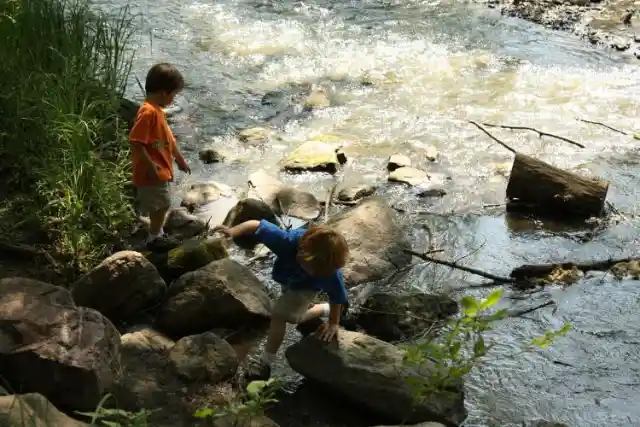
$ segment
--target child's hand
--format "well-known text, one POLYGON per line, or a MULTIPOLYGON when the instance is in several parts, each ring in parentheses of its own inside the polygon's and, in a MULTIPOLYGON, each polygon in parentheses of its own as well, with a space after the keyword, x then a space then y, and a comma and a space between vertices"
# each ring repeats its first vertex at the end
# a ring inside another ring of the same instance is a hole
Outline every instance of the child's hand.
POLYGON ((186 163, 182 164, 184 165, 177 165, 179 166, 179 170, 185 173, 190 174, 191 174, 191 170, 188 164, 186 163))
POLYGON ((328 342, 338 338, 339 326, 340 325, 334 324, 323 323, 316 331, 316 335, 322 340, 328 342))
POLYGON ((232 238, 233 236, 230 228, 226 226, 220 225, 215 227, 212 230, 212 234, 214 234, 218 232, 222 234, 227 238, 232 238))

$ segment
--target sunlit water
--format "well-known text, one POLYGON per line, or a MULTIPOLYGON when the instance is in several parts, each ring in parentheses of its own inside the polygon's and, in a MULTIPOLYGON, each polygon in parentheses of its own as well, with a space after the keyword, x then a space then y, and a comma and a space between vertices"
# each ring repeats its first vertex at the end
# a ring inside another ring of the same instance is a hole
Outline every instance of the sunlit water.
MULTIPOLYGON (((131 3, 133 11, 141 14, 134 73, 143 81, 147 69, 157 61, 175 62, 184 72, 189 85, 177 102, 183 109, 172 124, 196 170, 190 178, 180 177, 179 192, 188 184, 210 178, 244 189, 249 173, 262 168, 278 175, 281 159, 303 140, 329 134, 343 137, 351 161, 338 178, 344 181, 386 182, 385 159, 395 151, 410 155, 418 166, 448 174, 452 179, 443 200, 418 200, 404 187, 383 185, 380 192, 408 213, 402 218, 418 249, 426 245, 425 224, 435 233, 435 244, 445 249, 447 258, 466 256, 464 263, 505 275, 521 263, 626 256, 639 253, 637 211, 640 162, 636 140, 575 120, 579 117, 599 121, 633 132, 640 92, 638 68, 604 52, 593 50, 567 35, 551 32, 524 22, 506 19, 483 7, 445 1, 315 1, 303 2, 255 0, 185 1, 161 0, 131 3), (519 150, 564 168, 595 174, 611 180, 609 199, 625 216, 586 244, 533 226, 525 231, 506 222, 500 208, 483 208, 483 204, 502 204, 507 179, 496 173, 496 165, 510 162, 513 156, 468 124, 468 120, 537 127, 584 143, 585 150, 531 133, 494 130, 494 134, 519 150), (298 115, 279 129, 283 140, 265 147, 248 147, 235 140, 235 130, 262 124, 274 112, 260 102, 265 93, 309 83, 320 84, 329 90, 333 106, 305 117, 298 115), (197 161, 198 149, 211 144, 229 156, 230 162, 206 166, 197 161), (366 87, 360 84, 365 73, 393 76, 388 82, 366 87), (442 155, 436 165, 426 162, 424 151, 434 145, 442 155), (426 213, 460 212, 454 216, 431 215, 426 213)), ((594 275, 567 289, 557 288, 514 303, 525 308, 551 297, 559 304, 557 310, 547 309, 502 324, 496 333, 501 345, 492 361, 476 371, 468 382, 469 426, 520 426, 523 420, 547 419, 579 426, 640 426, 640 408, 634 405, 640 392, 640 291, 636 282, 594 275), (544 352, 511 357, 530 337, 568 321, 575 325, 569 335, 544 352)), ((454 289, 480 281, 474 277, 432 267, 416 267, 406 283, 426 289, 454 289)), ((280 174, 281 179, 310 189, 321 197, 335 181, 326 175, 310 174, 291 176, 280 174)), ((111 10, 124 4, 121 0, 103 1, 102 6, 111 10)), ((139 100, 140 91, 132 78, 129 94, 139 100)), ((292 374, 282 365, 282 374, 292 374)))

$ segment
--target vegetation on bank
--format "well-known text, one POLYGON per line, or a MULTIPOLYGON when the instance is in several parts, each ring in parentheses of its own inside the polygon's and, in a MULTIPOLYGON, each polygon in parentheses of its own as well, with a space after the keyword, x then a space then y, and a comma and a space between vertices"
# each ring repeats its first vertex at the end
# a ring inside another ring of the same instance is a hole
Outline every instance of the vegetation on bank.
POLYGON ((127 193, 129 162, 126 125, 117 115, 130 70, 132 55, 126 46, 133 29, 132 20, 126 9, 115 18, 91 12, 86 0, 0 0, 0 54, 3 62, 0 72, 3 89, 0 93, 0 168, 3 178, 1 232, 4 239, 13 243, 25 240, 25 231, 31 236, 29 243, 33 243, 34 235, 41 235, 36 243, 45 243, 59 262, 75 271, 84 270, 103 258, 119 240, 117 231, 131 221, 130 198, 127 193))

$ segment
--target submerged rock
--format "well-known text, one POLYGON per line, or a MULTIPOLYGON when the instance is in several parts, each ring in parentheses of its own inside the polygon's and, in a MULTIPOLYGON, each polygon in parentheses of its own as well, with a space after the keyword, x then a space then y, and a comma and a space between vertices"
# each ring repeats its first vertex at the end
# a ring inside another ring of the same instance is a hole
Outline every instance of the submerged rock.
POLYGON ((268 296, 265 285, 246 267, 235 261, 226 258, 211 263, 197 270, 185 274, 169 287, 169 297, 160 310, 158 321, 161 330, 178 337, 202 333, 218 327, 240 327, 263 321, 270 317, 271 301, 268 296))
POLYGON ((320 214, 320 206, 319 202, 313 194, 299 190, 272 177, 262 170, 249 175, 250 190, 247 197, 260 200, 264 202, 278 215, 287 215, 305 220, 312 220, 317 218, 320 214))
MULTIPOLYGON (((353 402, 398 423, 415 423, 427 421, 438 421, 453 426, 461 424, 466 417, 463 388, 461 382, 446 392, 433 393, 430 397, 419 402, 415 400, 411 388, 407 385, 406 377, 417 373, 405 367, 403 360, 404 352, 396 346, 357 332, 341 330, 337 341, 327 344, 319 340, 314 336, 308 336, 287 349, 286 358, 293 369, 307 378, 321 384, 334 393, 344 396, 353 402)), ((421 368, 421 375, 429 375, 435 368, 427 363, 421 368)))
POLYGON ((213 181, 209 182, 192 184, 181 202, 181 206, 185 207, 192 213, 196 208, 217 200, 221 198, 231 196, 233 193, 231 187, 221 183, 213 181))
POLYGON ((284 163, 284 169, 291 171, 318 171, 332 173, 336 173, 339 163, 335 146, 326 143, 314 141, 308 141, 300 146, 292 153, 288 157, 284 163))
POLYGON ((120 373, 120 334, 108 319, 95 310, 75 305, 69 291, 60 287, 30 279, 16 277, 0 279, 0 362, 3 378, 16 390, 39 393, 50 399, 53 404, 64 410, 94 410, 104 394, 110 390, 120 373))
POLYGON ((354 321, 369 334, 384 341, 392 342, 410 339, 430 331, 436 331, 438 322, 458 312, 458 306, 455 300, 446 295, 417 294, 409 295, 394 295, 383 293, 376 293, 369 296, 359 308, 354 321))
POLYGON ((376 186, 369 184, 359 184, 357 185, 349 186, 341 189, 338 193, 337 198, 338 202, 345 202, 347 203, 356 201, 374 194, 376 190, 376 186))
POLYGON ((394 213, 382 197, 370 196, 351 209, 346 210, 331 218, 327 224, 343 234, 349 246, 349 260, 343 270, 345 281, 348 287, 352 287, 364 283, 384 278, 398 268, 408 265, 413 258, 403 250, 411 248, 406 233, 396 224, 394 213))
POLYGON ((225 156, 216 150, 212 148, 205 148, 199 152, 199 159, 206 164, 217 163, 225 161, 225 156))
POLYGON ((331 104, 327 91, 321 87, 313 87, 309 95, 304 103, 304 109, 308 111, 315 110, 323 109, 329 107, 331 104))
POLYGON ((132 251, 121 251, 107 258, 90 272, 82 277, 71 286, 71 293, 76 304, 95 309, 113 321, 122 321, 130 319, 159 301, 165 295, 167 288, 165 282, 153 264, 140 253, 132 251))

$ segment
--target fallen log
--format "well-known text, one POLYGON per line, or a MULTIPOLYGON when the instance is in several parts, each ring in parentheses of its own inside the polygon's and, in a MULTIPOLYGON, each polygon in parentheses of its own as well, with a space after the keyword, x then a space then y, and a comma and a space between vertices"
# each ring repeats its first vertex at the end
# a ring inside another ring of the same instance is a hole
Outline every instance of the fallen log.
POLYGON ((585 219, 593 216, 597 217, 602 215, 604 211, 609 185, 608 181, 595 178, 585 178, 570 172, 560 169, 542 161, 520 153, 516 153, 506 192, 507 200, 507 211, 534 213, 548 216, 585 219))
POLYGON ((559 263, 539 264, 523 265, 512 270, 509 276, 515 280, 523 280, 547 276, 557 268, 568 270, 575 268, 584 272, 591 271, 603 271, 608 270, 615 265, 619 263, 625 263, 633 260, 635 258, 624 258, 622 259, 617 259, 599 260, 580 263, 571 262, 559 263))

